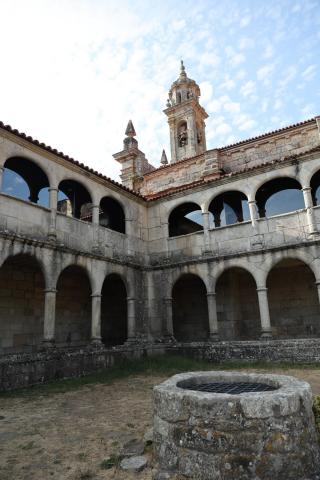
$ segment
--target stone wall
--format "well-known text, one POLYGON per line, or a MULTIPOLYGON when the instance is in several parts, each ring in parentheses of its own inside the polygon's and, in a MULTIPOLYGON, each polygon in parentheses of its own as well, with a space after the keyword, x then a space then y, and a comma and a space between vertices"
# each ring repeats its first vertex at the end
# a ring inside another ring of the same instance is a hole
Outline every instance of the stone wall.
POLYGON ((108 368, 125 359, 135 359, 145 356, 166 354, 181 355, 211 361, 215 363, 226 361, 246 362, 250 361, 279 362, 289 362, 293 364, 306 363, 320 363, 320 339, 300 340, 232 342, 210 343, 202 343, 167 345, 158 345, 123 347, 97 350, 88 348, 78 349, 51 349, 36 353, 25 354, 5 355, 0 356, 0 391, 6 391, 44 383, 57 379, 77 377, 108 368))
POLYGON ((73 266, 66 269, 61 275, 58 281, 57 286, 56 319, 56 343, 84 343, 90 340, 91 318, 91 291, 89 281, 83 269, 73 266))
POLYGON ((244 270, 234 268, 226 271, 220 278, 217 284, 216 290, 219 337, 223 340, 243 339, 241 340, 255 339, 259 338, 261 329, 259 308, 255 282, 251 276, 244 270))
POLYGON ((11 348, 20 349, 29 348, 40 343, 43 337, 44 293, 44 280, 40 268, 35 261, 27 257, 20 256, 19 258, 11 259, 6 262, 0 270, 0 295, 1 299, 0 304, 0 347, 5 351, 11 348))
POLYGON ((140 186, 140 193, 151 197, 161 192, 168 192, 180 186, 202 181, 208 179, 219 177, 218 168, 222 174, 234 173, 283 159, 306 151, 320 144, 320 133, 315 119, 304 123, 272 133, 233 145, 208 151, 204 154, 162 167, 151 172, 143 177, 143 181, 140 186), (208 169, 208 156, 214 157, 213 164, 208 169))
POLYGON ((275 338, 292 338, 308 336, 319 336, 320 332, 319 318, 320 314, 320 310, 314 275, 308 267, 299 262, 291 260, 292 261, 283 262, 274 268, 269 275, 267 285, 272 331, 275 338))

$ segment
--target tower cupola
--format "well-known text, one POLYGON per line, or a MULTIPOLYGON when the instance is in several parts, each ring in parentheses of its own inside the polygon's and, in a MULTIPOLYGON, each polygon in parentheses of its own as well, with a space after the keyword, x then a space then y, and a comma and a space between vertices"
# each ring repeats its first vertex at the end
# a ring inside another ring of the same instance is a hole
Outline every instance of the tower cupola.
POLYGON ((208 116, 199 102, 199 98, 201 94, 198 84, 193 80, 188 77, 182 59, 181 61, 180 74, 177 80, 172 84, 170 89, 167 104, 167 108, 163 111, 168 117, 168 121, 170 130, 171 158, 172 163, 203 153, 206 149, 205 130, 205 120, 208 116))

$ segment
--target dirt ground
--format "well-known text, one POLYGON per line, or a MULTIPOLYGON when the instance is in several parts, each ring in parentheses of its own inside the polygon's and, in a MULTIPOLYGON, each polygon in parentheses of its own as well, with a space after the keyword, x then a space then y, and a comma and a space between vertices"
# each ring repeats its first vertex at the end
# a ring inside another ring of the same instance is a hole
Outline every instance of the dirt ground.
MULTIPOLYGON (((140 480, 152 480, 152 458, 151 451, 147 452, 149 459, 149 466, 142 472, 135 474, 129 474, 117 468, 106 470, 101 467, 101 462, 114 454, 119 454, 123 444, 134 438, 141 439, 152 423, 152 387, 167 378, 164 376, 147 376, 139 375, 115 382, 111 385, 93 385, 85 386, 73 391, 28 398, 19 397, 13 398, 0 398, 0 480, 87 480, 91 479, 140 480)), ((274 370, 273 373, 282 373, 295 376, 309 382, 315 395, 320 395, 320 370, 274 370)))

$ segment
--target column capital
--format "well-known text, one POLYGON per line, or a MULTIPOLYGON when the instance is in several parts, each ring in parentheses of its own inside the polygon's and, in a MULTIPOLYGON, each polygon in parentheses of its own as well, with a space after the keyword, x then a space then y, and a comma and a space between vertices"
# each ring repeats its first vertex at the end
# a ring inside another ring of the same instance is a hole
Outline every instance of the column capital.
POLYGON ((137 298, 128 296, 126 299, 128 300, 126 301, 135 301, 136 299, 137 298))
POLYGON ((56 187, 49 187, 48 190, 49 192, 54 191, 58 192, 60 190, 56 187))
POLYGON ((46 288, 48 289, 44 289, 44 293, 57 293, 57 289, 55 288, 46 288))
POLYGON ((100 298, 103 296, 99 293, 93 293, 92 295, 91 293, 91 298, 100 298))
POLYGON ((201 211, 202 215, 209 215, 210 212, 208 211, 202 211, 202 213, 201 211))
POLYGON ((267 292, 268 290, 268 288, 266 287, 257 287, 256 291, 259 292, 267 292))
POLYGON ((254 199, 252 200, 248 200, 248 204, 256 204, 256 200, 254 199))
POLYGON ((98 208, 100 209, 100 205, 94 204, 92 204, 91 207, 91 209, 98 208))
POLYGON ((207 292, 206 296, 208 297, 212 297, 216 296, 216 292, 207 292))
POLYGON ((300 189, 304 192, 308 192, 312 190, 310 186, 305 186, 300 189))
POLYGON ((317 287, 320 286, 320 280, 316 280, 315 284, 317 287))

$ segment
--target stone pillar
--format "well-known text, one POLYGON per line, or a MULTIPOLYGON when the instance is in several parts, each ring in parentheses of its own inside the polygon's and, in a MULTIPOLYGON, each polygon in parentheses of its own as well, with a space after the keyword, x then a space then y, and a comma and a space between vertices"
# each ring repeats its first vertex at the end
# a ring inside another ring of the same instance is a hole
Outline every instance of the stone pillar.
POLYGON ((55 239, 57 235, 56 228, 57 209, 58 193, 58 189, 53 187, 48 189, 49 191, 49 197, 50 219, 49 232, 48 234, 49 238, 55 239))
POLYGON ((317 232, 317 228, 314 213, 313 207, 313 203, 311 191, 311 187, 304 187, 302 189, 304 200, 307 215, 309 234, 316 234, 317 232))
POLYGON ((2 181, 3 177, 4 167, 0 166, 0 193, 2 190, 2 181))
POLYGON ((319 301, 320 304, 320 280, 317 280, 315 283, 317 288, 319 301))
POLYGON ((92 205, 91 208, 92 218, 93 238, 93 250, 99 250, 99 215, 100 209, 99 205, 92 205))
POLYGON ((265 287, 259 287, 257 288, 259 307, 260 312, 261 330, 261 338, 263 339, 267 339, 272 338, 272 334, 269 309, 267 291, 269 290, 265 287))
POLYGON ((209 337, 210 341, 219 341, 218 328, 217 312, 216 303, 216 293, 214 292, 208 292, 207 295, 208 316, 209 322, 209 337))
POLYGON ((210 251, 210 245, 209 226, 209 212, 202 212, 203 224, 204 242, 204 250, 205 252, 210 251))
POLYGON ((172 338, 174 338, 173 323, 173 318, 172 301, 172 297, 165 297, 164 299, 165 325, 166 332, 165 333, 165 337, 172 338))
POLYGON ((56 294, 57 290, 52 288, 53 289, 46 289, 45 292, 44 320, 44 326, 43 343, 51 345, 55 342, 55 320, 56 298, 56 294))
POLYGON ((136 299, 133 297, 127 297, 127 331, 128 335, 127 342, 134 342, 136 338, 136 299))
POLYGON ((95 344, 101 344, 101 294, 93 294, 91 295, 92 301, 92 308, 91 329, 91 342, 95 344))
POLYGON ((173 163, 177 161, 177 151, 176 153, 177 146, 176 127, 175 122, 173 121, 169 121, 170 136, 171 156, 171 163, 173 163))
POLYGON ((258 215, 257 206, 255 200, 249 200, 248 202, 250 214, 251 222, 253 227, 256 228, 258 225, 257 218, 258 220, 258 215))

